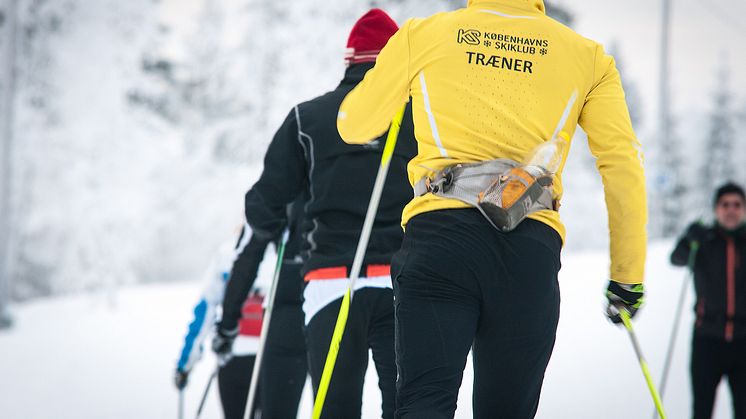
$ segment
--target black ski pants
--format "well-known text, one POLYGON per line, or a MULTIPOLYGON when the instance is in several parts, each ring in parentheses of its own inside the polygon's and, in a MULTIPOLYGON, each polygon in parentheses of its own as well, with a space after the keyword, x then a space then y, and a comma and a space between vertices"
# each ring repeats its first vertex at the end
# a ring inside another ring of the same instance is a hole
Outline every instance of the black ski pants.
POLYGON ((302 307, 303 280, 300 273, 301 263, 283 263, 277 289, 277 293, 263 358, 263 369, 260 380, 262 415, 262 419, 284 419, 296 417, 300 400, 307 374, 307 358, 304 334, 304 315, 302 307))
POLYGON ((497 232, 476 209, 456 209, 422 213, 409 221, 401 249, 393 258, 392 271, 395 298, 397 381, 396 418, 453 418, 468 352, 473 348, 473 417, 481 419, 518 419, 533 418, 536 412, 544 375, 554 344, 559 315, 560 298, 557 277, 560 266, 561 237, 544 223, 526 219, 511 233, 497 232))
POLYGON ((732 396, 733 403, 734 419, 746 419, 746 339, 735 340, 727 343, 723 338, 705 337, 694 335, 691 359, 691 382, 693 393, 693 419, 711 419, 717 388, 723 376, 727 376, 732 396))
MULTIPOLYGON (((250 380, 256 358, 255 354, 245 356, 234 356, 218 371, 218 384, 220 397, 225 419, 242 419, 245 412, 250 384, 250 380)), ((258 417, 259 406, 255 405, 253 417, 258 417)))
MULTIPOLYGON (((367 287, 355 291, 343 337, 340 344, 338 356, 323 408, 322 418, 335 419, 352 419, 361 417, 361 411, 365 373, 367 369, 370 349, 379 379, 378 384, 382 394, 382 418, 387 419, 393 418, 394 408, 396 373, 394 346, 394 319, 392 290, 388 288, 379 288, 367 287)), ((309 360, 309 369, 315 394, 317 393, 331 339, 341 303, 341 299, 337 299, 316 313, 306 327, 306 335, 309 360)))

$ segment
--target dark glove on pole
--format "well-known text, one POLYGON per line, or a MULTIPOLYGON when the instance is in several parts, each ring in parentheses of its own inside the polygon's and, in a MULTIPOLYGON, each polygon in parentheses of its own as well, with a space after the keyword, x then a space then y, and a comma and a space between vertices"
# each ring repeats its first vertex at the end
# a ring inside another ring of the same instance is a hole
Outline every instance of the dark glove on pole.
POLYGON ((705 237, 708 233, 708 229, 703 223, 698 221, 691 224, 688 228, 685 234, 685 237, 688 242, 692 244, 695 243, 701 243, 705 237))
POLYGON ((238 333, 238 328, 228 331, 218 327, 212 342, 212 349, 216 354, 221 365, 224 365, 229 360, 231 356, 233 343, 238 333))
POLYGON ((619 314, 619 309, 625 309, 632 319, 644 301, 644 288, 643 284, 623 284, 610 279, 606 294, 608 301, 606 313, 609 319, 615 324, 621 324, 622 320, 619 314))
POLYGON ((182 390, 187 386, 188 382, 189 371, 183 371, 178 369, 176 370, 175 371, 174 378, 174 382, 175 386, 178 390, 182 390))

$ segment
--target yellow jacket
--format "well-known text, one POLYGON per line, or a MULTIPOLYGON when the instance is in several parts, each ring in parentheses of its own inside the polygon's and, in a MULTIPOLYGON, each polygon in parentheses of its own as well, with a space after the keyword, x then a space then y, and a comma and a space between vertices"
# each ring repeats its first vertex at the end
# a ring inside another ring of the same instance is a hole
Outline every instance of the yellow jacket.
MULTIPOLYGON (((409 181, 413 184, 423 177, 454 164, 504 158, 522 161, 537 145, 563 130, 572 136, 578 123, 588 135, 588 143, 603 181, 609 220, 611 251, 611 278, 622 283, 639 283, 643 281, 646 246, 647 209, 642 151, 631 125, 619 74, 612 57, 606 54, 600 44, 582 37, 570 29, 545 15, 543 2, 539 0, 469 0, 467 8, 423 18, 408 20, 381 51, 375 66, 341 104, 337 125, 342 138, 349 143, 365 143, 381 135, 388 127, 393 114, 411 97, 419 153, 408 165, 409 181), (566 107, 569 112, 561 124, 566 107)), ((404 209, 402 225, 417 214, 440 209, 468 207, 465 203, 427 194, 413 199, 404 209)), ((544 210, 529 216, 553 227, 564 238, 565 231, 557 212, 544 210)), ((561 172, 556 176, 555 193, 562 196, 561 172)))

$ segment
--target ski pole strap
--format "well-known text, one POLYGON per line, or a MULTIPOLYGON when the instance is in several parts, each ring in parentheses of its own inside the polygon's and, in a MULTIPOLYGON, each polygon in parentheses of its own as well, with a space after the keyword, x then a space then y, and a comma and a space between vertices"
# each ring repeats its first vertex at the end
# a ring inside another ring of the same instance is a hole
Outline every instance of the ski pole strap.
POLYGON ((481 162, 449 166, 430 177, 423 177, 414 184, 414 196, 418 197, 430 193, 436 196, 462 201, 479 210, 496 229, 503 231, 511 231, 531 213, 542 210, 558 210, 559 202, 553 198, 552 186, 553 180, 552 175, 537 167, 522 167, 518 162, 508 159, 497 159, 481 162))
POLYGON ((414 184, 414 193, 415 197, 431 193, 442 196, 452 197, 475 205, 477 195, 488 187, 501 174, 520 164, 510 159, 496 159, 482 162, 453 165, 435 173, 433 177, 423 177, 414 184))

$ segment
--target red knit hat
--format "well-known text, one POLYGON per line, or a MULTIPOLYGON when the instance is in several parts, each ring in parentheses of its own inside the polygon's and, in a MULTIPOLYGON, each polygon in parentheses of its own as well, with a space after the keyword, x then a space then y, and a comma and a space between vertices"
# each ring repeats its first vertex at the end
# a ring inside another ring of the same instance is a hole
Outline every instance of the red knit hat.
POLYGON ((369 11, 356 22, 351 31, 348 39, 345 60, 346 65, 367 62, 375 62, 377 56, 380 51, 386 44, 388 40, 398 29, 397 23, 381 9, 375 8, 369 11))

